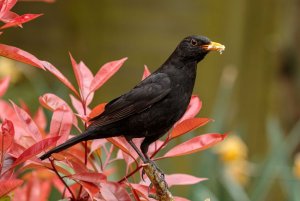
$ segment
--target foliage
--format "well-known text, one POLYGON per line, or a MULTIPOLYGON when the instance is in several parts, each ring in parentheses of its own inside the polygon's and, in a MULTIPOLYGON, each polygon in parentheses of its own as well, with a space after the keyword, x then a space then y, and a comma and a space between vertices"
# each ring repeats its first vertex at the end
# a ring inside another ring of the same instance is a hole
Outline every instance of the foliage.
MULTIPOLYGON (((72 137, 70 133, 76 131, 80 133, 89 125, 89 119, 103 112, 106 103, 100 104, 91 110, 89 106, 93 100, 94 94, 102 85, 122 67, 127 58, 111 61, 103 65, 94 76, 90 69, 81 61, 77 63, 70 53, 70 59, 78 87, 74 86, 56 67, 47 61, 41 60, 29 53, 16 47, 0 43, 0 55, 22 62, 47 71, 53 75, 70 90, 71 105, 53 93, 46 93, 38 98, 41 105, 33 115, 24 102, 19 105, 12 101, 8 101, 1 98, 9 87, 9 76, 0 80, 0 118, 2 122, 0 133, 0 151, 1 155, 0 178, 0 198, 9 195, 15 200, 47 200, 50 194, 53 185, 64 197, 69 197, 74 200, 148 200, 148 189, 149 183, 133 177, 142 168, 142 164, 137 155, 122 137, 95 140, 78 144, 60 153, 53 154, 51 158, 45 161, 39 160, 37 156, 52 147, 60 144, 72 137), (115 174, 114 164, 121 160, 125 165, 124 175, 117 182, 109 178, 115 174), (52 117, 48 120, 44 112, 45 108, 52 113, 52 117)), ((194 95, 185 114, 176 124, 165 140, 159 140, 149 147, 149 153, 153 160, 157 160, 191 154, 208 148, 223 140, 227 136, 216 133, 211 133, 198 136, 171 148, 162 156, 156 156, 160 150, 165 149, 170 141, 208 123, 212 119, 195 117, 200 110, 202 105, 200 99, 194 95)), ((31 14, 19 15, 11 11, 17 0, 2 0, 0 4, 0 20, 5 23, 0 29, 3 30, 10 27, 19 26, 42 15, 40 14, 31 14)), ((169 186, 194 184, 206 180, 191 175, 178 173, 165 176, 169 186)), ((150 71, 145 67, 143 79, 149 75, 150 71)), ((176 200, 187 200, 177 196, 176 200)), ((136 139, 135 143, 141 143, 140 139, 136 139)), ((150 189, 151 193, 156 189, 150 189)))

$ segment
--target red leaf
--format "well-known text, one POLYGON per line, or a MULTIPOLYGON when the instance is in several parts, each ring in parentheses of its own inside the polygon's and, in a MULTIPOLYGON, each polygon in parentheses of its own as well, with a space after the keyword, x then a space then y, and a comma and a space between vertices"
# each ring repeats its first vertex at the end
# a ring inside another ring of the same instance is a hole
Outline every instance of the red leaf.
POLYGON ((2 154, 0 149, 1 157, 2 155, 2 160, 0 164, 0 172, 1 170, 2 174, 0 174, 0 181, 12 179, 10 178, 14 178, 13 173, 14 175, 14 170, 10 169, 10 168, 14 162, 15 160, 15 158, 11 156, 7 153, 2 154))
POLYGON ((39 100, 40 104, 51 111, 55 111, 55 110, 60 108, 64 109, 65 108, 69 108, 69 107, 65 101, 59 97, 54 94, 48 93, 41 96, 40 95, 39 100))
POLYGON ((106 175, 100 173, 90 172, 84 172, 82 173, 77 173, 70 176, 69 177, 69 178, 82 181, 93 183, 101 183, 107 180, 107 179, 106 175))
POLYGON ((42 61, 42 63, 46 70, 47 70, 57 77, 62 83, 70 89, 78 96, 79 96, 78 92, 76 90, 69 80, 54 66, 50 63, 46 61, 42 61))
MULTIPOLYGON (((135 201, 141 201, 140 197, 139 196, 139 192, 135 189, 133 187, 131 184, 131 183, 128 182, 127 184, 130 188, 132 192, 133 198, 134 196, 135 201)), ((146 196, 142 194, 142 197, 146 198, 146 200, 148 200, 148 196, 146 196)))
POLYGON ((72 56, 71 53, 69 53, 74 73, 80 90, 81 99, 84 101, 87 101, 88 96, 93 96, 93 93, 90 94, 90 87, 91 83, 94 78, 93 74, 92 73, 88 67, 82 62, 81 61, 78 65, 72 56))
POLYGON ((10 78, 8 77, 6 77, 0 80, 0 97, 4 95, 7 90, 7 89, 9 85, 10 78))
POLYGON ((171 157, 180 156, 194 153, 208 148, 211 147, 219 142, 224 140, 227 135, 226 134, 222 134, 213 133, 209 134, 206 134, 198 136, 193 138, 174 147, 170 150, 162 157, 156 159, 156 160, 159 159, 171 157))
POLYGON ((89 118, 91 119, 99 115, 104 111, 105 107, 105 105, 108 103, 102 103, 93 108, 91 112, 89 114, 89 118))
POLYGON ((33 138, 36 142, 41 140, 42 138, 42 136, 37 126, 29 115, 22 109, 16 105, 12 102, 12 104, 17 115, 21 122, 23 122, 24 126, 24 127, 26 130, 33 138))
POLYGON ((0 44, 0 55, 8 58, 34 66, 45 70, 43 63, 41 61, 31 54, 27 52, 16 47, 11 46, 3 44, 0 44))
POLYGON ((25 149, 23 146, 15 142, 13 142, 11 146, 11 147, 8 152, 9 152, 9 154, 15 158, 19 157, 24 151, 25 149))
POLYGON ((96 185, 92 183, 83 181, 79 181, 79 182, 87 192, 92 200, 93 200, 95 196, 99 191, 99 187, 96 185))
POLYGON ((0 18, 2 21, 3 16, 7 14, 6 13, 10 11, 13 6, 14 8, 15 3, 16 5, 17 0, 2 0, 0 3, 0 18))
POLYGON ((131 153, 127 148, 125 144, 117 137, 113 137, 111 138, 107 138, 107 140, 120 149, 125 153, 132 157, 133 159, 134 157, 131 153))
POLYGON ((129 185, 141 194, 143 198, 147 199, 148 201, 149 199, 148 194, 155 194, 155 192, 153 188, 150 189, 150 193, 149 191, 149 187, 148 185, 138 184, 134 184, 132 183, 129 185))
POLYGON ((104 144, 108 141, 105 139, 95 139, 97 140, 93 140, 91 144, 90 151, 89 155, 90 154, 91 154, 96 150, 104 145, 106 145, 104 144))
POLYGON ((55 136, 57 137, 52 137, 44 139, 38 142, 27 149, 17 158, 12 167, 14 167, 19 164, 35 156, 41 152, 45 150, 49 147, 56 143, 59 138, 59 136, 55 136))
POLYGON ((68 163, 70 167, 72 167, 76 174, 77 173, 85 173, 89 172, 89 171, 83 161, 79 160, 83 158, 83 157, 81 158, 80 156, 73 153, 70 154, 74 157, 67 156, 69 155, 67 154, 65 155, 67 160, 67 164, 68 163), (75 155, 77 156, 74 156, 75 155))
POLYGON ((199 178, 191 175, 185 174, 174 174, 170 175, 165 175, 166 182, 167 182, 169 187, 176 185, 190 185, 198 183, 202 181, 207 180, 207 178, 199 178))
POLYGON ((81 100, 80 102, 77 98, 73 97, 75 96, 70 95, 72 106, 73 104, 73 107, 76 111, 80 117, 84 117, 86 120, 87 114, 89 114, 91 111, 89 107, 86 107, 85 111, 83 107, 81 100))
POLYGON ((174 200, 177 201, 190 201, 190 200, 182 197, 174 196, 174 200))
POLYGON ((47 120, 44 112, 42 108, 40 107, 39 107, 34 117, 34 121, 38 127, 44 130, 46 128, 47 124, 47 120))
POLYGON ((94 78, 91 83, 90 90, 92 92, 96 91, 99 88, 113 75, 116 73, 127 59, 128 58, 124 58, 119 60, 109 62, 103 65, 100 69, 96 74, 94 78))
MULTIPOLYGON (((58 109, 69 110, 71 112, 72 112, 71 108, 69 106, 65 101, 54 94, 52 94, 48 93, 44 95, 40 97, 39 96, 39 100, 40 104, 51 111, 54 111, 58 109)), ((75 115, 75 114, 72 113, 73 116, 72 121, 73 119, 73 124, 76 128, 77 126, 77 119, 75 115)))
POLYGON ((57 145, 61 144, 67 140, 69 136, 72 126, 73 118, 73 114, 70 110, 66 109, 61 109, 59 108, 55 110, 53 114, 50 126, 50 136, 54 137, 55 136, 60 136, 60 138, 57 143, 57 145))
POLYGON ((104 200, 115 201, 130 201, 131 199, 125 188, 122 185, 115 182, 108 182, 106 183, 102 183, 101 186, 100 190, 102 197, 103 195, 104 200))
MULTIPOLYGON (((14 127, 11 121, 7 120, 5 120, 2 125, 1 127, 0 138, 0 151, 3 156, 6 152, 11 146, 13 142, 14 136, 14 127)), ((0 159, 1 161, 1 157, 0 159)))
POLYGON ((191 131, 206 124, 211 121, 212 121, 212 119, 206 118, 191 118, 193 119, 188 119, 183 121, 175 126, 175 127, 172 131, 170 135, 171 140, 172 139, 178 137, 191 131))
POLYGON ((190 102, 186 111, 182 118, 175 124, 177 124, 187 119, 193 118, 198 114, 201 109, 202 105, 202 103, 198 96, 194 95, 191 98, 190 102))
POLYGON ((0 181, 0 187, 1 185, 0 192, 0 198, 12 191, 19 186, 22 185, 23 181, 24 180, 16 179, 12 179, 10 180, 6 180, 0 181))
POLYGON ((144 65, 144 71, 142 79, 143 80, 148 77, 151 73, 146 65, 144 65))
POLYGON ((16 120, 18 120, 18 117, 16 115, 14 110, 9 103, 5 102, 4 100, 0 99, 0 118, 3 122, 5 119, 9 119, 13 121, 16 120))
POLYGON ((1 27, 0 28, 0 29, 4 29, 15 26, 19 26, 22 27, 22 24, 35 19, 35 18, 39 17, 44 14, 25 14, 21 16, 19 16, 17 17, 8 22, 4 25, 1 27))

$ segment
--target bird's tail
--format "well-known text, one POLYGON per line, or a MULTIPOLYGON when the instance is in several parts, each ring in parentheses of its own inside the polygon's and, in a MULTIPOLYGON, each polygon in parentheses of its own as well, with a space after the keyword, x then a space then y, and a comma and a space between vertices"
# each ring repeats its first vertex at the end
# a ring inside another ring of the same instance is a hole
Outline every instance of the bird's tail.
POLYGON ((41 160, 43 160, 50 157, 51 155, 51 154, 59 152, 64 150, 82 141, 84 141, 89 140, 90 134, 89 136, 89 132, 85 132, 68 140, 65 143, 61 144, 58 146, 45 153, 45 154, 40 157, 41 160))

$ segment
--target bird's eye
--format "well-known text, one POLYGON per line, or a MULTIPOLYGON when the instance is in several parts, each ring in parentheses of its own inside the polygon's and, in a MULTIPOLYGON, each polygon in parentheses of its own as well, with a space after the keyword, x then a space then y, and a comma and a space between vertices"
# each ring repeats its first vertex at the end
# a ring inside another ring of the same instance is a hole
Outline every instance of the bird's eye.
POLYGON ((194 39, 192 39, 190 43, 194 46, 198 45, 197 44, 197 41, 194 39))

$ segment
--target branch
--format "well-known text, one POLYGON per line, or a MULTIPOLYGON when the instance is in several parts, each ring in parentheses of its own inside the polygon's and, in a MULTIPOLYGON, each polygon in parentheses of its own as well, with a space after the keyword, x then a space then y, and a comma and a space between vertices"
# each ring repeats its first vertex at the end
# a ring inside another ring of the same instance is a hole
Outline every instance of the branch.
POLYGON ((149 195, 150 198, 153 198, 160 201, 174 201, 174 199, 171 193, 168 188, 168 186, 166 182, 162 176, 160 172, 158 172, 156 168, 153 164, 149 163, 142 167, 156 190, 156 195, 150 194, 149 195))

